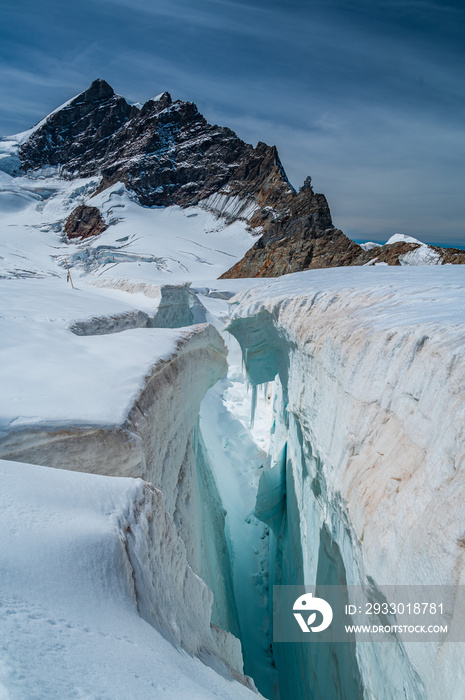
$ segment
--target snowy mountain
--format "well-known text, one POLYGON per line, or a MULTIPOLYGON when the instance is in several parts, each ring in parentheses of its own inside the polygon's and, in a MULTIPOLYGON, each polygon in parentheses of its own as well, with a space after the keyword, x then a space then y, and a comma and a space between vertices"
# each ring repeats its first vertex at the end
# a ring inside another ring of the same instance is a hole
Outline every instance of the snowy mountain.
POLYGON ((136 194, 140 203, 147 206, 165 206, 171 204, 193 205, 221 191, 231 199, 236 195, 254 205, 259 199, 265 207, 292 192, 275 149, 260 142, 255 149, 240 139, 228 128, 209 125, 193 103, 175 100, 166 92, 147 102, 140 109, 128 104, 124 98, 114 94, 112 89, 104 80, 97 80, 84 92, 58 109, 21 138, 18 154, 23 172, 27 172, 50 166, 58 166, 65 177, 103 176, 100 190, 116 182, 122 182, 136 194))
POLYGON ((417 252, 418 242, 404 240, 386 250, 367 249, 351 241, 333 225, 328 204, 324 195, 315 193, 308 177, 298 193, 290 184, 275 148, 259 142, 255 148, 243 141, 230 129, 209 124, 192 102, 173 101, 167 91, 137 107, 120 96, 103 80, 95 80, 89 88, 57 109, 30 130, 0 141, 0 170, 12 175, 40 178, 52 172, 67 180, 87 180, 91 182, 70 211, 68 222, 60 222, 60 229, 72 239, 98 235, 114 221, 103 221, 96 196, 123 184, 132 200, 145 207, 178 205, 183 208, 198 206, 220 217, 223 223, 243 222, 252 236, 240 254, 241 261, 230 261, 222 272, 225 277, 271 277, 307 269, 327 267, 386 263, 391 265, 408 264, 464 264, 464 251, 429 247, 417 252))
MULTIPOLYGON (((247 145, 228 129, 209 125, 193 104, 175 101, 165 92, 141 106, 128 103, 101 80, 53 112, 31 130, 0 141, 0 456, 2 543, 0 550, 1 697, 37 700, 83 698, 253 698, 258 692, 271 700, 462 699, 465 683, 461 645, 455 642, 369 644, 353 639, 344 645, 281 644, 273 640, 273 585, 342 583, 368 585, 374 596, 389 598, 389 585, 427 584, 461 590, 463 540, 463 376, 465 268, 441 264, 461 261, 462 252, 445 252, 397 234, 384 245, 359 246, 334 227, 325 197, 314 193, 309 180, 298 193, 289 185, 275 148, 247 145), (338 265, 347 269, 304 271, 275 280, 246 278, 338 265)), ((460 624, 459 594, 454 612, 460 624)))
MULTIPOLYGON (((210 321, 222 326, 207 309, 228 303, 211 296, 203 280, 214 280, 245 252, 253 240, 241 219, 220 217, 202 206, 142 207, 134 191, 121 181, 100 189, 102 174, 81 177, 66 173, 52 161, 51 135, 43 135, 53 122, 58 143, 64 144, 70 109, 81 115, 83 132, 103 138, 134 110, 100 86, 92 95, 70 101, 29 132, 3 140, 0 177, 0 312, 3 389, 0 401, 0 444, 2 485, 1 622, 9 652, 1 656, 0 695, 47 699, 52 695, 109 698, 152 697, 154 692, 166 697, 257 696, 252 681, 244 675, 239 616, 235 600, 225 512, 199 426, 199 405, 208 390, 227 370, 225 342, 210 321), (97 210, 100 235, 68 237, 66 223, 96 227, 85 212, 97 210), (20 166, 23 153, 36 138, 45 161, 31 171, 20 166), (192 281, 202 290, 202 296, 188 290, 192 281), (84 472, 76 482, 73 471, 84 472)), ((245 383, 235 382, 244 395, 245 383)))

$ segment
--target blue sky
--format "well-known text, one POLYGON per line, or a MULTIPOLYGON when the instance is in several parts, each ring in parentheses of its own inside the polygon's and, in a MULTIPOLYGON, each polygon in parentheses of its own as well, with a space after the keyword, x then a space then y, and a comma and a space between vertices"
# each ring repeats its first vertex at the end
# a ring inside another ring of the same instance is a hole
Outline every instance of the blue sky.
POLYGON ((289 0, 82 0, 78 3, 65 0, 0 0, 0 133, 5 135, 28 128, 65 100, 85 89, 97 76, 106 79, 119 94, 142 102, 166 88, 176 98, 194 101, 209 121, 232 127, 243 139, 255 144, 259 139, 276 145, 291 182, 298 187, 309 173, 317 190, 327 195, 335 224, 355 239, 383 240, 396 231, 448 245, 465 245, 465 85, 465 11, 463 2, 440 2, 433 0, 289 0))

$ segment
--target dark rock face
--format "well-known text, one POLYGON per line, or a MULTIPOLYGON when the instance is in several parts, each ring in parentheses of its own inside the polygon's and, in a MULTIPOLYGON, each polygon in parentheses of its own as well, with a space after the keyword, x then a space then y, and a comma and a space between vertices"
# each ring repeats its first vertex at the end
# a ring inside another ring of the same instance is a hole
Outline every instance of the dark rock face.
MULTIPOLYGON (((112 141, 113 154, 101 167, 105 185, 121 180, 137 194, 141 204, 146 205, 195 204, 227 186, 231 195, 237 193, 254 195, 260 191, 266 178, 272 177, 279 169, 276 150, 259 143, 256 149, 245 143, 227 128, 209 125, 192 103, 175 102, 160 112, 157 103, 145 105, 141 113, 117 133, 112 141)), ((280 185, 288 189, 290 184, 283 185, 280 178, 280 185)))
MULTIPOLYGON (((201 202, 211 210, 234 219, 243 218, 261 237, 241 260, 222 277, 276 276, 306 269, 347 265, 363 265, 374 259, 393 265, 400 265, 399 256, 415 248, 417 244, 401 243, 365 251, 333 226, 325 195, 314 193, 309 176, 298 193, 290 185, 275 148, 260 142, 255 147, 242 141, 231 129, 209 124, 192 103, 172 100, 168 92, 146 102, 140 110, 116 94, 104 80, 95 80, 87 90, 47 118, 20 148, 19 154, 23 171, 51 165, 59 166, 63 177, 103 176, 98 192, 120 180, 136 194, 141 204, 146 206, 191 205, 201 202)), ((68 237, 84 237, 100 233, 104 225, 99 213, 93 206, 76 209, 65 224, 68 237)), ((465 264, 465 251, 436 249, 445 263, 465 264)))
POLYGON ((362 250, 360 254, 353 259, 352 265, 362 265, 366 264, 371 260, 378 262, 383 262, 390 265, 399 266, 401 265, 401 256, 409 252, 411 252, 419 248, 421 244, 409 242, 399 241, 399 242, 374 248, 368 251, 362 250))
POLYGON ((98 208, 93 206, 79 205, 69 216, 64 226, 64 230, 69 240, 78 238, 83 239, 101 234, 107 228, 98 208))
POLYGON ((51 165, 60 165, 64 177, 103 175, 101 190, 119 180, 138 195, 140 203, 148 206, 185 205, 197 203, 227 186, 229 196, 259 197, 262 205, 273 205, 282 193, 293 191, 286 177, 275 148, 259 143, 256 148, 244 142, 229 128, 209 125, 193 103, 172 100, 168 93, 149 101, 139 110, 115 94, 106 82, 99 80, 69 104, 48 118, 20 148, 20 158, 24 171, 51 165))
POLYGON ((108 149, 110 137, 120 129, 122 125, 138 112, 137 108, 129 105, 124 98, 115 95, 113 90, 104 80, 95 80, 90 88, 75 98, 66 106, 49 116, 43 125, 32 134, 21 147, 19 154, 23 169, 28 170, 50 165, 67 165, 71 171, 80 171, 79 165, 87 161, 93 162, 104 156, 108 149))
POLYGON ((222 275, 223 278, 232 277, 272 277, 308 269, 346 265, 350 265, 353 259, 363 252, 359 245, 350 240, 338 229, 333 226, 328 204, 323 194, 315 194, 308 183, 298 194, 293 194, 285 211, 269 221, 262 222, 264 234, 246 254, 243 259, 222 275))
MULTIPOLYGON (((321 194, 315 194, 311 186, 303 189, 297 194, 293 193, 287 197, 285 203, 287 207, 281 207, 278 213, 271 219, 263 223, 263 243, 268 244, 279 239, 294 236, 304 237, 311 230, 314 236, 320 237, 329 229, 333 229, 330 211, 326 198, 321 194)), ((254 226, 254 218, 250 223, 254 226)))
POLYGON ((432 246, 434 250, 440 253, 443 260, 443 264, 465 264, 465 251, 460 249, 452 248, 443 248, 432 246))
POLYGON ((260 247, 259 242, 248 251, 242 260, 221 276, 222 278, 275 277, 290 273, 311 269, 350 265, 357 251, 358 245, 346 238, 340 230, 334 228, 328 231, 326 236, 313 239, 309 239, 299 236, 293 236, 270 243, 264 247, 260 247))
MULTIPOLYGON (((312 269, 343 266, 358 266, 377 263, 386 263, 392 266, 400 266, 403 255, 419 248, 420 244, 409 242, 401 242, 382 246, 366 251, 345 236, 340 230, 333 228, 325 230, 320 236, 310 229, 303 235, 296 234, 274 241, 266 241, 265 235, 245 254, 244 258, 222 275, 223 278, 270 277, 312 269)), ((465 250, 442 248, 434 246, 427 246, 441 257, 439 264, 465 264, 465 250)))

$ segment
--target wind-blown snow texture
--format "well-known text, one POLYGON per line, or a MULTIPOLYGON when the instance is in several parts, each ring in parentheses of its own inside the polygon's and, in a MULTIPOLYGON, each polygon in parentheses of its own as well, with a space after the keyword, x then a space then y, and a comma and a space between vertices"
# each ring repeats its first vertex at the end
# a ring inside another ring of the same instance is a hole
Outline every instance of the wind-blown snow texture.
POLYGON ((73 281, 86 274, 127 278, 153 283, 168 283, 181 280, 215 279, 222 273, 249 248, 253 241, 243 222, 237 221, 230 223, 199 206, 183 209, 179 207, 155 208, 142 207, 120 182, 90 199, 98 186, 100 178, 77 179, 70 181, 60 179, 55 171, 50 170, 33 177, 14 177, 0 170, 0 205, 2 233, 0 251, 0 278, 59 276, 66 277, 65 259, 72 272, 73 281), (108 229, 95 239, 67 242, 63 232, 64 223, 76 206, 87 201, 100 209, 108 229))
MULTIPOLYGON (((270 464, 281 470, 286 493, 279 513, 276 497, 270 525, 276 534, 273 554, 280 577, 274 583, 365 583, 369 580, 381 588, 387 584, 463 584, 463 526, 465 434, 464 368, 465 342, 465 270, 460 267, 431 268, 413 269, 365 268, 357 271, 345 269, 294 274, 244 292, 233 300, 233 318, 228 327, 242 344, 248 374, 254 385, 279 378, 278 404, 270 464), (283 461, 283 446, 288 449, 283 461)), ((295 674, 301 673, 317 699, 339 692, 359 675, 353 697, 400 698, 462 698, 465 676, 462 643, 439 646, 431 643, 400 646, 360 644, 346 652, 353 659, 350 674, 339 662, 339 672, 329 659, 301 646, 293 655, 288 645, 277 645, 276 654, 284 696, 308 697, 295 688, 295 674)), ((266 510, 267 485, 260 482, 258 507, 264 520, 270 517, 266 510)))
POLYGON ((2 645, 0 672, 0 693, 2 698, 134 698, 244 698, 257 696, 233 679, 232 673, 217 657, 217 646, 208 620, 213 595, 188 566, 185 548, 164 508, 162 494, 139 480, 94 476, 0 460, 0 524, 2 535, 0 566, 2 572, 0 618, 2 645), (205 664, 191 654, 202 656, 205 664))

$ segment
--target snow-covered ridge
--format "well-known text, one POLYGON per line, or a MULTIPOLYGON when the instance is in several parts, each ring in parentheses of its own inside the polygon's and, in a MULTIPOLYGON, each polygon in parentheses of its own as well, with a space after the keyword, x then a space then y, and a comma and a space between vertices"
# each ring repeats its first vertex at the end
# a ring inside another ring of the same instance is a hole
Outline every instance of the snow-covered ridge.
MULTIPOLYGON (((279 535, 270 547, 281 577, 273 583, 294 583, 300 578, 313 585, 324 570, 336 571, 352 585, 370 581, 382 591, 385 584, 463 584, 463 505, 465 498, 465 479, 461 467, 465 458, 465 363, 465 270, 459 268, 376 268, 328 270, 294 274, 244 292, 233 300, 233 317, 229 327, 242 346, 249 377, 254 384, 271 381, 279 374, 276 421, 270 463, 283 470, 287 490, 280 521, 273 524, 279 535), (331 567, 322 560, 332 552, 331 567), (287 455, 283 464, 283 446, 287 455)), ((353 649, 351 663, 367 696, 387 700, 400 697, 439 699, 461 697, 465 675, 461 644, 396 646, 360 645, 353 649)), ((284 646, 275 653, 284 689, 292 693, 297 673, 308 673, 307 688, 320 673, 323 685, 328 671, 309 650, 297 659, 284 646)), ((340 659, 339 681, 344 687, 348 658, 340 659)))
POLYGON ((395 233, 384 243, 378 243, 370 241, 360 244, 360 247, 365 250, 370 250, 377 247, 381 247, 384 245, 392 245, 396 243, 412 243, 420 245, 425 245, 422 241, 406 234, 395 233))
POLYGON ((8 643, 1 657, 0 692, 4 698, 97 697, 107 700, 132 697, 147 698, 159 693, 166 699, 188 695, 198 699, 221 697, 232 699, 254 697, 239 671, 221 661, 220 646, 224 657, 240 664, 240 651, 230 640, 227 654, 225 642, 209 621, 213 595, 188 564, 186 551, 164 506, 161 492, 139 480, 95 476, 0 460, 0 502, 2 593, 0 616, 3 640, 8 643))
POLYGON ((442 248, 423 243, 422 241, 409 235, 397 233, 390 237, 385 244, 371 242, 361 243, 360 246, 364 251, 375 251, 378 255, 370 259, 365 266, 393 264, 411 266, 454 264, 464 264, 462 251, 455 248, 442 248), (400 243, 401 248, 397 250, 397 254, 388 249, 391 246, 395 246, 400 243))
POLYGON ((366 251, 371 250, 375 248, 379 247, 383 244, 373 242, 371 241, 367 241, 369 242, 361 243, 360 246, 361 248, 366 251))

